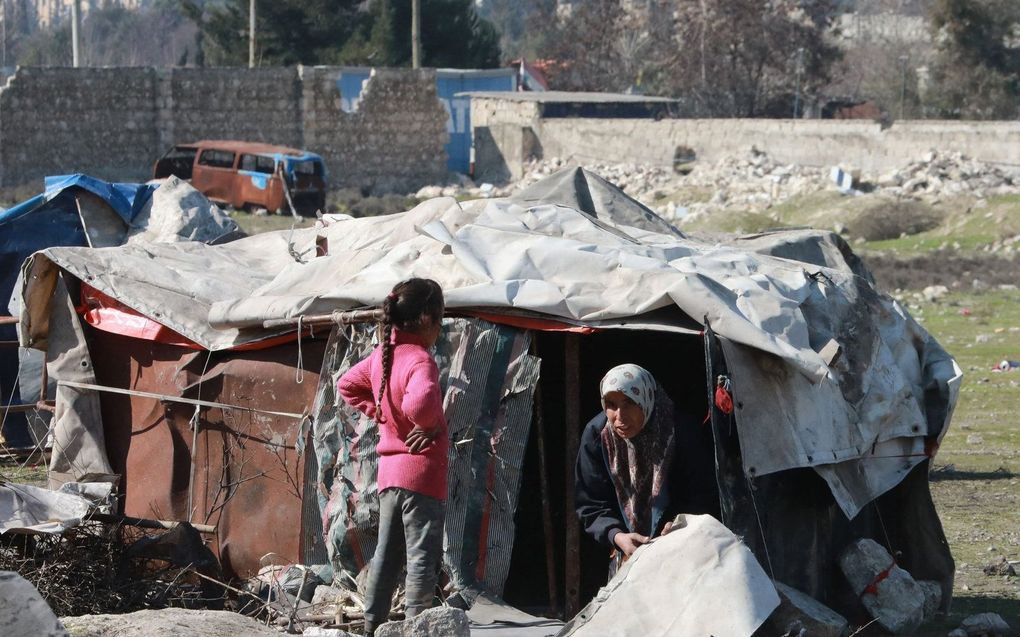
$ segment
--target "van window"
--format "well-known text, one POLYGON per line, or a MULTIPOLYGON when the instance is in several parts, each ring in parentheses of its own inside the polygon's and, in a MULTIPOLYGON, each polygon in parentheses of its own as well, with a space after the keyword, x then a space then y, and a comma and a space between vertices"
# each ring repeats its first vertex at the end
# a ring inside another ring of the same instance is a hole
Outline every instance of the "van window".
POLYGON ((259 155, 245 154, 241 156, 239 169, 244 171, 257 172, 267 174, 273 174, 275 171, 275 159, 259 155))
POLYGON ((201 154, 198 163, 203 165, 220 168, 233 168, 235 154, 233 152, 211 149, 206 149, 201 154))
POLYGON ((290 163, 291 170, 295 175, 310 176, 322 176, 322 166, 320 162, 315 160, 305 160, 303 161, 295 161, 290 163))

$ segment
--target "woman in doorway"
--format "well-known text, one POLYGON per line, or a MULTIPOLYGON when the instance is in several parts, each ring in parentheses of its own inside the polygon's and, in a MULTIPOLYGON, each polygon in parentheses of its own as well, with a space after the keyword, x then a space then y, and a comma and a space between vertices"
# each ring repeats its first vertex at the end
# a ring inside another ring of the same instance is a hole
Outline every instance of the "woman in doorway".
MULTIPOLYGON (((651 538, 668 531, 671 520, 679 513, 708 513, 718 516, 718 492, 715 477, 711 431, 692 417, 675 410, 673 402, 648 371, 638 365, 624 364, 613 368, 601 379, 600 390, 603 411, 588 423, 583 432, 575 470, 576 511, 586 532, 603 545, 613 550, 613 556, 625 559, 651 538)), ((614 558, 611 568, 611 576, 621 561, 614 558)))

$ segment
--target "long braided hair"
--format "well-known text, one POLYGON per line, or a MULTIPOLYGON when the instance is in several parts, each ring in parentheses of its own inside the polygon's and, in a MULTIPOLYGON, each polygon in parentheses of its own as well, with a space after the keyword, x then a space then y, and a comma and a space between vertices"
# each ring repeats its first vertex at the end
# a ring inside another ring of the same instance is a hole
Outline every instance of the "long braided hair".
POLYGON ((418 332, 423 328, 426 318, 435 323, 441 321, 444 309, 443 293, 439 284, 432 279, 411 278, 396 285, 382 304, 383 315, 382 322, 382 359, 383 373, 376 401, 377 422, 386 422, 382 409, 382 403, 388 384, 392 368, 393 348, 391 338, 393 327, 412 333, 418 332))

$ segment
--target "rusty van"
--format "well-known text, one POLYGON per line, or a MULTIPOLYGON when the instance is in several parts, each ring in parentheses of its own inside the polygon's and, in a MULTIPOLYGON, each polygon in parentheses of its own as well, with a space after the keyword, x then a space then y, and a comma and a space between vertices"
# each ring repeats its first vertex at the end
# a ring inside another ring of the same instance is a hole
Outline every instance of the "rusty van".
POLYGON ((299 214, 313 214, 325 207, 326 171, 322 157, 316 154, 288 147, 260 143, 216 140, 205 140, 192 143, 177 144, 155 162, 152 178, 159 179, 173 175, 190 181, 194 187, 216 203, 240 209, 255 210, 263 208, 271 212, 290 212, 291 204, 299 214))

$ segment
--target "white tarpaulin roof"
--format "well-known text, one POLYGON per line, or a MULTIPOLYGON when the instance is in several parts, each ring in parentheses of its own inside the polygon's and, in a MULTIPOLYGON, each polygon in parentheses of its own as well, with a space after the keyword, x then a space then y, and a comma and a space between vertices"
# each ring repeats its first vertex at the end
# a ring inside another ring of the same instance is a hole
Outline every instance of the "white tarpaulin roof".
POLYGON ((815 467, 828 482, 844 511, 851 517, 866 503, 894 485, 923 458, 923 436, 943 434, 955 402, 960 370, 939 345, 892 300, 879 295, 854 262, 844 242, 827 234, 807 230, 714 244, 685 237, 621 191, 588 172, 563 172, 511 199, 458 202, 451 198, 432 199, 403 214, 341 221, 325 227, 262 234, 215 247, 197 243, 131 245, 105 249, 51 248, 36 254, 26 265, 22 339, 44 348, 57 267, 209 349, 223 349, 278 334, 262 327, 263 321, 379 304, 396 282, 414 275, 433 278, 443 285, 448 307, 527 313, 584 325, 683 329, 707 322, 723 342, 739 408, 736 415, 746 473, 751 477, 796 467, 815 467), (315 258, 316 237, 328 241, 328 255, 315 258), (663 325, 662 311, 672 308, 672 320, 663 325))

